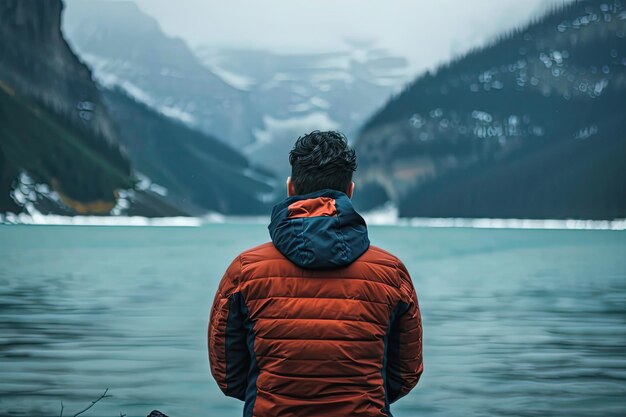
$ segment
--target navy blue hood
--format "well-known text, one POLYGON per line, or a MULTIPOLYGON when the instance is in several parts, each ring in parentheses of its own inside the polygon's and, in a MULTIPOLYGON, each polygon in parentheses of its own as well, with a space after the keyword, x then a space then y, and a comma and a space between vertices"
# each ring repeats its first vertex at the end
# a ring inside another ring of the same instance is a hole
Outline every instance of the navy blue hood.
POLYGON ((330 269, 343 267, 352 263, 368 249, 370 244, 364 219, 354 210, 351 201, 345 193, 330 189, 326 189, 312 193, 288 198, 275 205, 272 210, 271 222, 268 227, 273 244, 287 258, 300 267, 310 269, 330 269), (299 201, 309 206, 299 214, 294 214, 294 207, 299 205, 299 201), (311 209, 316 209, 319 202, 320 207, 319 212, 311 209), (333 210, 327 210, 323 207, 332 207, 333 210))

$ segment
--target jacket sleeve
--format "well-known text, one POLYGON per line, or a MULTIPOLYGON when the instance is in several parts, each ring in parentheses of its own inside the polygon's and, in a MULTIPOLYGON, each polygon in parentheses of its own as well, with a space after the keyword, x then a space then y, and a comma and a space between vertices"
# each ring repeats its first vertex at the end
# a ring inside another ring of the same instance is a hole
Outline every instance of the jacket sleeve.
POLYGON ((239 256, 231 264, 221 280, 215 296, 210 314, 208 329, 208 352, 211 372, 219 387, 225 395, 244 400, 247 383, 247 375, 250 363, 250 356, 247 344, 247 338, 245 306, 238 286, 241 274, 241 264, 239 256))
POLYGON ((418 382, 423 370, 422 341, 422 329, 421 316, 416 293, 410 276, 405 266, 400 262, 398 268, 401 279, 401 294, 402 298, 392 313, 387 343, 386 362, 386 382, 387 399, 390 404, 409 393, 418 382))

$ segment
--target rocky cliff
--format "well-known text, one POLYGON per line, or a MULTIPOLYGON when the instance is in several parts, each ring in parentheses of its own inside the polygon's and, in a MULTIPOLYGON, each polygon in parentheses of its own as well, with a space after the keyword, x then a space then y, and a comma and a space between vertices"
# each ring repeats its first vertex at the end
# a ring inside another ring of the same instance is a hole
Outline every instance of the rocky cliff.
POLYGON ((61 34, 60 28, 63 5, 60 0, 0 0, 0 162, 0 211, 16 211, 27 202, 40 205, 43 199, 55 204, 42 204, 51 210, 56 206, 65 213, 108 213, 116 204, 116 190, 132 187, 129 162, 119 147, 114 124, 109 117, 98 90, 92 79, 90 70, 73 53, 61 34), (33 184, 21 184, 20 178, 29 183, 40 184, 48 191, 39 193, 33 189, 19 191, 19 187, 33 184))
POLYGON ((2 0, 0 4, 0 32, 2 40, 0 44, 0 79, 22 96, 37 102, 59 115, 80 126, 111 143, 115 143, 115 132, 92 78, 91 70, 79 60, 69 47, 61 32, 61 19, 64 4, 60 1, 16 0, 2 0))

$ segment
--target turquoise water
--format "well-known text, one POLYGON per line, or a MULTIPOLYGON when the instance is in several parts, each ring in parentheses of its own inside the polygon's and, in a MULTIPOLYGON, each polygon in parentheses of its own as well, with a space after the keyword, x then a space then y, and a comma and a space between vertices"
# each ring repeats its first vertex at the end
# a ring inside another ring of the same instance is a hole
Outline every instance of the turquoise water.
MULTIPOLYGON (((225 268, 240 251, 268 240, 266 226, 222 224, 191 228, 154 228, 39 226, 0 226, 0 415, 20 416, 59 415, 62 400, 68 416, 84 408, 107 388, 112 397, 101 400, 85 416, 144 416, 156 408, 173 417, 226 417, 242 415, 242 403, 223 396, 210 376, 206 347, 206 327, 213 294, 225 268)), ((608 231, 509 230, 370 227, 371 241, 399 255, 413 276, 423 314, 425 372, 416 390, 391 407, 395 416, 624 416, 626 408, 626 233, 608 231)))

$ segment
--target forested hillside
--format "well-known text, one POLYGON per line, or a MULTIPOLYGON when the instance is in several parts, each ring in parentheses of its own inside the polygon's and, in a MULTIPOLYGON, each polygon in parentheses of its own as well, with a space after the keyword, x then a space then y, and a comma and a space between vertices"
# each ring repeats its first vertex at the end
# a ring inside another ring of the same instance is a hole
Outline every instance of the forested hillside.
POLYGON ((274 178, 269 174, 252 166, 244 156, 217 139, 186 126, 179 121, 165 117, 146 105, 135 100, 119 89, 104 90, 105 102, 120 130, 120 141, 126 148, 135 169, 148 177, 154 182, 165 188, 167 201, 191 214, 203 214, 210 211, 233 214, 256 214, 263 213, 269 209, 265 203, 273 198, 274 178))
POLYGON ((365 192, 359 202, 362 207, 371 207, 390 199, 396 203, 402 216, 463 217, 581 218, 608 219, 626 216, 626 12, 618 1, 593 0, 574 3, 554 10, 527 27, 517 30, 430 73, 422 75, 369 120, 358 137, 357 148, 360 165, 358 181, 365 192))

